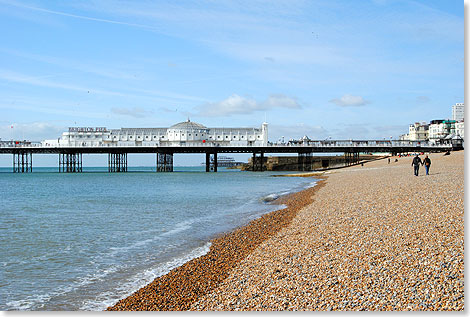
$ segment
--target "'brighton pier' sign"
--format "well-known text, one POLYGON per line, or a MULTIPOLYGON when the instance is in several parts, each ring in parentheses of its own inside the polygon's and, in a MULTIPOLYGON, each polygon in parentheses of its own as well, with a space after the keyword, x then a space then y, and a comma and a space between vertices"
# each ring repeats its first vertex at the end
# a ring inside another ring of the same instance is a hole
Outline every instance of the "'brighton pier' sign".
POLYGON ((69 127, 68 131, 71 132, 107 132, 107 131, 106 127, 69 127))

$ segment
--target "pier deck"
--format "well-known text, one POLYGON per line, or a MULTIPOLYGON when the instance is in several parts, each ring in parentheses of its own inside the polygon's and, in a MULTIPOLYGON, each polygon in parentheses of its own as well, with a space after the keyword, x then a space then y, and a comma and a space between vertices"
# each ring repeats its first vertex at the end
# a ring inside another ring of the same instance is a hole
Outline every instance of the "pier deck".
POLYGON ((197 146, 123 146, 109 145, 95 146, 44 146, 40 143, 30 142, 0 142, 0 154, 13 154, 13 172, 32 172, 32 154, 59 154, 59 172, 82 172, 82 154, 108 154, 108 172, 127 172, 127 153, 151 153, 156 154, 156 172, 173 172, 173 154, 197 153, 206 154, 206 161, 211 163, 206 165, 206 171, 217 171, 217 153, 253 153, 253 171, 264 171, 263 163, 264 155, 268 153, 298 153, 299 163, 303 166, 302 170, 309 170, 309 158, 315 153, 343 153, 352 164, 357 161, 360 153, 390 153, 394 155, 401 153, 418 152, 443 152, 463 149, 462 144, 434 144, 426 142, 370 140, 328 140, 324 141, 312 141, 302 144, 270 144, 266 146, 219 146, 208 144, 197 146))

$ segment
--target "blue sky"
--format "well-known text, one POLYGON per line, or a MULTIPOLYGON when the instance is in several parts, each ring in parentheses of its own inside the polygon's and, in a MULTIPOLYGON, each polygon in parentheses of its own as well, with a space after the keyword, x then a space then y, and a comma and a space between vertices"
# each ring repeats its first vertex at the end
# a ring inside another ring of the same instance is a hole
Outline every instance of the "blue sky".
POLYGON ((464 100, 464 10, 462 1, 396 1, 392 0, 348 1, 325 0, 317 1, 106 1, 32 1, 0 0, 0 26, 2 30, 0 45, 0 139, 23 138, 34 140, 56 137, 69 126, 144 127, 166 127, 189 118, 210 127, 259 126, 267 117, 271 142, 281 137, 300 138, 305 134, 314 139, 363 139, 396 137, 406 132, 409 123, 451 117, 451 105, 464 100))

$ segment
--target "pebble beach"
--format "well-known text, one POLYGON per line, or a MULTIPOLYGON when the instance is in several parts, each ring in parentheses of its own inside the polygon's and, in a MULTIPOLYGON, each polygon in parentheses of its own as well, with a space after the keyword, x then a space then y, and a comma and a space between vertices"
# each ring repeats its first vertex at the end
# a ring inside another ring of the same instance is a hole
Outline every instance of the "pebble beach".
POLYGON ((464 150, 445 156, 441 153, 429 154, 432 161, 430 175, 426 175, 422 166, 418 177, 414 176, 411 165, 412 157, 392 158, 389 165, 386 159, 327 172, 317 186, 280 199, 288 208, 267 214, 245 226, 213 240, 209 253, 184 264, 119 302, 107 310, 246 310, 277 311, 281 310, 352 311, 464 310, 464 150))

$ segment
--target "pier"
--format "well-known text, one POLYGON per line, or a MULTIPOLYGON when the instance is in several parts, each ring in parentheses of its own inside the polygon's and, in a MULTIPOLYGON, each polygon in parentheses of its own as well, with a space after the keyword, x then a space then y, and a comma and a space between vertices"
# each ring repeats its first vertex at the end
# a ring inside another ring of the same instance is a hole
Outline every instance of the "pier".
POLYGON ((362 140, 338 140, 316 141, 312 140, 301 144, 275 144, 269 143, 264 146, 235 146, 231 145, 223 146, 210 144, 169 146, 148 146, 144 145, 122 146, 108 144, 99 146, 84 146, 80 145, 72 146, 53 146, 38 142, 0 142, 0 154, 8 154, 13 155, 12 171, 16 173, 29 173, 33 171, 33 155, 50 154, 57 154, 59 158, 58 171, 66 173, 82 173, 83 154, 108 154, 108 172, 127 172, 127 155, 131 153, 146 153, 155 155, 155 172, 173 172, 173 157, 177 154, 192 154, 196 153, 205 154, 206 172, 217 172, 218 154, 241 153, 252 153, 252 171, 264 171, 265 167, 263 163, 266 154, 273 154, 292 153, 297 154, 299 169, 303 171, 311 170, 313 153, 344 153, 348 165, 358 163, 360 153, 390 153, 394 155, 413 152, 444 152, 464 149, 461 143, 434 144, 426 142, 408 141, 362 140))

